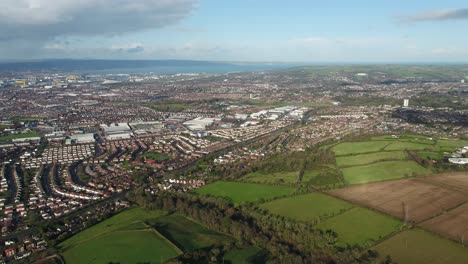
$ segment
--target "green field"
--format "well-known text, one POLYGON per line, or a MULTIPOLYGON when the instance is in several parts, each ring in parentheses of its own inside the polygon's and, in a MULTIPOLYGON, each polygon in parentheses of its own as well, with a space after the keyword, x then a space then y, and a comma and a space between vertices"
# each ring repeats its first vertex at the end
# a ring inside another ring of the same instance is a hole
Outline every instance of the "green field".
POLYGON ((260 248, 254 247, 247 247, 249 248, 234 250, 230 251, 225 254, 223 259, 226 264, 237 264, 258 263, 265 263, 265 257, 266 257, 264 253, 260 248))
POLYGON ((423 175, 431 173, 431 171, 419 165, 413 161, 387 161, 383 162, 377 163, 367 165, 343 168, 343 175, 346 181, 350 184, 359 184, 386 180, 397 179, 405 177, 409 177, 415 175, 423 175))
POLYGON ((374 249, 378 251, 381 258, 385 258, 386 255, 390 255, 393 261, 400 264, 424 264, 428 263, 435 264, 444 264, 448 263, 453 264, 464 264, 468 263, 468 249, 459 244, 437 236, 425 231, 418 229, 414 229, 410 230, 404 231, 375 246, 374 249))
POLYGON ((431 150, 435 147, 431 144, 424 144, 419 143, 409 142, 397 141, 399 142, 395 142, 384 148, 388 151, 397 150, 431 150))
POLYGON ((347 142, 339 144, 333 147, 332 149, 337 156, 344 155, 357 154, 364 153, 375 152, 383 150, 386 146, 393 142, 390 141, 366 141, 362 142, 347 142))
POLYGON ((14 139, 24 138, 35 137, 40 137, 41 135, 35 132, 30 132, 26 133, 16 134, 0 136, 0 141, 8 141, 14 139))
MULTIPOLYGON (((249 182, 259 183, 278 184, 284 183, 291 184, 295 184, 297 181, 297 177, 300 171, 286 172, 264 172, 258 171, 256 172, 250 173, 244 176, 242 179, 249 182)), ((308 182, 319 175, 321 171, 322 172, 331 170, 327 167, 323 167, 322 169, 312 170, 305 171, 302 177, 302 182, 308 182)))
POLYGON ((439 140, 437 141, 436 150, 441 151, 445 151, 449 152, 453 151, 457 148, 468 146, 468 140, 439 140))
POLYGON ((443 153, 437 152, 426 152, 422 151, 424 152, 420 152, 416 153, 419 154, 417 155, 423 158, 435 160, 440 160, 444 158, 444 157, 443 153))
POLYGON ((347 244, 351 245, 370 246, 376 241, 400 229, 403 224, 397 220, 376 212, 362 208, 356 207, 343 213, 328 219, 322 222, 318 225, 318 228, 324 230, 333 230, 338 236, 337 245, 342 246, 347 244))
POLYGON ((405 152, 401 151, 393 151, 391 152, 381 152, 365 154, 346 156, 341 156, 336 158, 337 165, 342 167, 343 166, 348 166, 363 165, 380 161, 387 160, 403 160, 408 156, 405 152))
POLYGON ((153 229, 147 227, 144 222, 163 216, 166 213, 159 211, 148 211, 138 207, 125 211, 110 218, 77 234, 58 245, 67 263, 107 263, 111 262, 130 263, 144 262, 157 263, 162 263, 167 260, 175 257, 181 253, 181 251, 153 229))
POLYGON ((262 199, 270 199, 290 194, 295 190, 289 187, 281 186, 274 186, 255 184, 247 183, 233 182, 217 181, 196 190, 195 192, 202 195, 208 195, 220 197, 227 199, 235 204, 239 204, 245 202, 253 202, 258 201, 262 199))
POLYGON ((172 215, 160 217, 150 222, 159 232, 185 252, 189 252, 201 248, 207 247, 216 244, 220 244, 226 241, 231 241, 234 239, 227 236, 210 230, 197 223, 190 220, 181 215, 173 214, 172 215))
POLYGON ((154 160, 158 162, 162 162, 170 158, 171 157, 167 154, 163 153, 155 153, 149 152, 151 153, 145 153, 142 155, 148 159, 154 160))
POLYGON ((265 183, 279 183, 277 184, 286 183, 291 184, 296 183, 298 174, 299 173, 298 171, 288 172, 274 172, 270 173, 257 171, 257 172, 250 173, 244 176, 242 179, 250 182, 265 183))
POLYGON ((179 255, 179 251, 153 230, 129 230, 127 231, 117 231, 101 236, 89 240, 84 243, 76 245, 68 250, 64 251, 63 256, 67 264, 82 263, 162 263, 179 255))
POLYGON ((115 231, 120 230, 126 230, 128 226, 133 225, 133 229, 137 229, 136 226, 138 226, 142 229, 145 228, 144 221, 162 216, 167 213, 160 211, 155 211, 145 210, 139 207, 137 207, 125 211, 114 216, 83 231, 73 236, 60 244, 59 247, 65 249, 70 246, 81 243, 90 239, 94 237, 98 236, 115 231))
POLYGON ((307 194, 301 195, 276 200, 260 205, 261 209, 265 209, 274 214, 292 218, 297 220, 304 221, 319 220, 320 217, 332 216, 349 209, 353 207, 353 205, 330 196, 319 193, 311 193, 307 194))

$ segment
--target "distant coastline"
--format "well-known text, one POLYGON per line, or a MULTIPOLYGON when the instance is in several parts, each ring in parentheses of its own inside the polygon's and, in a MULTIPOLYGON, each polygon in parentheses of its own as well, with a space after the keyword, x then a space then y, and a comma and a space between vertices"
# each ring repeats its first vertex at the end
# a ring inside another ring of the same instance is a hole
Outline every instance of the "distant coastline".
POLYGON ((165 74, 188 73, 219 73, 242 72, 261 71, 287 68, 305 65, 300 63, 250 63, 199 61, 187 60, 99 60, 91 59, 87 60, 69 59, 53 59, 49 60, 24 61, 8 62, 0 62, 0 72, 23 72, 27 71, 34 72, 74 72, 82 74, 108 74, 131 73, 156 73, 165 74))

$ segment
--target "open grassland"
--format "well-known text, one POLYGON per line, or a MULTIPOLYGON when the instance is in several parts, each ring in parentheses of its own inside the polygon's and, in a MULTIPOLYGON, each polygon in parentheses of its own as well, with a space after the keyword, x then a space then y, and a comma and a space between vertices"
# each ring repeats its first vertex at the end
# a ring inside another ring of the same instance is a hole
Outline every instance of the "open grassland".
POLYGON ((434 232, 450 238, 461 243, 465 243, 465 237, 468 237, 468 204, 465 204, 455 209, 447 212, 439 216, 429 220, 420 225, 424 228, 430 230, 434 232))
POLYGON ((318 220, 322 217, 332 216, 349 209, 353 207, 353 205, 327 195, 319 193, 310 193, 308 194, 300 195, 276 200, 260 205, 261 208, 267 210, 272 213, 286 217, 292 218, 296 220, 303 221, 318 220))
POLYGON ((440 152, 431 152, 421 151, 423 152, 419 152, 416 154, 422 158, 436 160, 440 160, 444 158, 444 154, 440 152))
POLYGON ((286 172, 271 172, 273 173, 262 172, 258 171, 260 172, 255 172, 245 175, 242 179, 250 182, 265 183, 279 183, 277 184, 286 183, 291 184, 296 183, 299 172, 298 171, 286 172))
MULTIPOLYGON (((297 183, 299 171, 282 172, 268 172, 259 171, 250 173, 241 178, 246 181, 256 183, 279 184, 284 183, 289 184, 293 184, 297 183)), ((304 172, 301 182, 308 182, 312 180, 317 177, 320 173, 332 170, 329 166, 320 166, 317 168, 312 170, 308 170, 304 172)))
POLYGON ((395 142, 385 147, 385 150, 389 151, 404 150, 432 150, 434 147, 434 145, 430 144, 425 144, 409 142, 399 141, 397 142, 395 142))
POLYGON ((265 263, 266 261, 266 254, 260 248, 254 247, 247 247, 249 248, 234 250, 230 251, 224 255, 224 259, 223 257, 225 263, 237 264, 258 263, 265 263))
POLYGON ((401 160, 406 159, 408 155, 402 151, 394 151, 390 152, 381 152, 365 154, 358 155, 344 156, 340 156, 336 158, 337 165, 341 167, 344 166, 350 166, 363 165, 372 163, 385 160, 401 160))
POLYGON ((127 231, 116 231, 106 235, 91 239, 85 243, 79 244, 65 251, 63 255, 67 264, 82 263, 163 263, 168 260, 175 257, 181 253, 153 230, 129 230, 127 231))
POLYGON ((77 234, 59 245, 63 255, 67 263, 107 263, 111 262, 120 263, 161 263, 175 257, 181 253, 181 251, 153 229, 147 227, 144 222, 163 216, 166 213, 159 211, 148 211, 141 208, 134 208, 116 215, 96 225, 77 234))
POLYGON ((447 139, 445 139, 445 140, 441 139, 443 140, 437 140, 437 147, 443 150, 447 149, 448 150, 452 150, 461 147, 468 146, 468 140, 447 139))
POLYGON ((362 142, 347 142, 336 145, 332 149, 336 156, 344 155, 357 154, 365 153, 382 151, 386 146, 392 143, 392 141, 366 141, 362 142))
POLYGON ((205 186, 196 190, 195 192, 202 195, 208 195, 225 198, 235 204, 239 204, 245 202, 253 202, 258 201, 262 199, 270 199, 290 194, 295 190, 289 187, 281 186, 274 186, 255 184, 248 183, 232 182, 218 181, 211 184, 205 186))
POLYGON ((145 210, 139 207, 136 207, 123 212, 116 215, 79 233, 73 236, 60 244, 59 247, 66 249, 66 248, 83 242, 98 236, 115 231, 120 230, 126 230, 130 227, 132 229, 141 229, 145 228, 144 221, 162 216, 167 213, 160 211, 145 210))
POLYGON ((26 133, 15 134, 0 136, 0 141, 8 141, 14 139, 26 138, 33 137, 39 137, 42 135, 35 132, 30 132, 26 133))
POLYGON ((378 251, 382 260, 385 256, 390 255, 393 261, 400 264, 424 264, 428 263, 435 264, 444 264, 448 263, 453 264, 466 264, 468 259, 468 249, 457 243, 439 237, 419 229, 413 229, 404 231, 386 240, 374 247, 374 249, 378 251))
POLYGON ((198 249, 233 240, 233 238, 210 230, 197 223, 192 221, 181 215, 173 214, 172 215, 160 217, 150 222, 157 230, 174 244, 180 248, 185 252, 189 252, 198 249))
POLYGON ((398 230, 402 227, 402 223, 400 221, 384 215, 367 209, 356 207, 343 213, 328 219, 320 223, 317 227, 323 230, 333 230, 338 236, 337 244, 341 246, 347 245, 359 245, 364 247, 372 245, 376 241, 398 230))
POLYGON ((367 183, 386 180, 397 179, 410 176, 430 174, 431 171, 423 167, 412 161, 384 161, 386 162, 381 162, 367 165, 352 167, 343 168, 342 170, 344 178, 349 184, 358 184, 367 183))
POLYGON ((329 193, 340 197, 353 203, 361 204, 389 214, 399 218, 418 223, 424 220, 441 213, 462 203, 468 200, 468 192, 459 190, 452 188, 430 183, 424 180, 416 179, 405 179, 401 180, 391 181, 354 186, 346 188, 329 191, 329 193))

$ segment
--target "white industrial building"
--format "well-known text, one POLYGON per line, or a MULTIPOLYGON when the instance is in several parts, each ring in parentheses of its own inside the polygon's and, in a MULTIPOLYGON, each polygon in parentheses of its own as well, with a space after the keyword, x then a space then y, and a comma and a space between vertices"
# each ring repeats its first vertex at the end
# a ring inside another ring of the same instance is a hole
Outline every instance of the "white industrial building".
POLYGON ((104 132, 107 140, 127 139, 131 138, 133 134, 131 130, 131 129, 127 123, 119 123, 117 124, 112 124, 108 125, 104 124, 100 125, 104 132))
POLYGON ((217 119, 213 118, 209 118, 197 117, 197 118, 187 121, 183 123, 189 130, 196 131, 202 131, 207 129, 205 128, 213 124, 213 122, 217 119))
POLYGON ((94 134, 92 133, 87 133, 83 134, 75 134, 71 136, 70 135, 70 139, 74 141, 75 143, 79 144, 94 143, 95 141, 94 134))

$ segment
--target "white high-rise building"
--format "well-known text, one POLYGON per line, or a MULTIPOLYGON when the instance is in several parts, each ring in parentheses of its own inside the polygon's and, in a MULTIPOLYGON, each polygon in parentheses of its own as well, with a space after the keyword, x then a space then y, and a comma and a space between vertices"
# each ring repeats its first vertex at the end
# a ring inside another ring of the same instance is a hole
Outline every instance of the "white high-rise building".
POLYGON ((461 81, 462 84, 466 82, 465 81, 463 78, 461 81))
POLYGON ((403 105, 404 107, 408 107, 409 105, 409 99, 404 99, 403 105))

